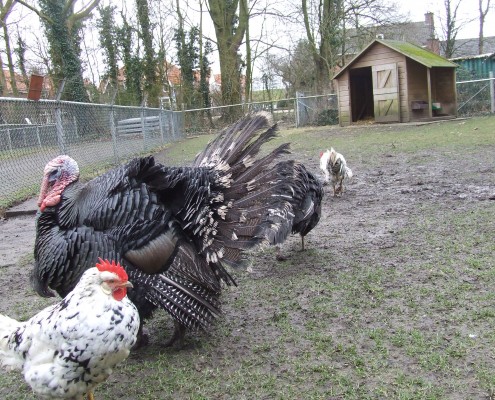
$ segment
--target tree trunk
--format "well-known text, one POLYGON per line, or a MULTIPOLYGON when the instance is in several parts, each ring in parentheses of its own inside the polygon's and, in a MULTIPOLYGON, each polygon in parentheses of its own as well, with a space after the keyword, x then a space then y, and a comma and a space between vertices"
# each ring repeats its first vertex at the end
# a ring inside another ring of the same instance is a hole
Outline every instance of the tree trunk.
POLYGON ((63 95, 63 99, 81 102, 89 102, 89 97, 86 91, 82 74, 82 62, 80 56, 81 51, 79 34, 84 20, 91 16, 91 12, 98 4, 99 0, 93 0, 80 11, 74 13, 74 0, 39 0, 41 14, 39 14, 45 27, 47 39, 49 43, 51 59, 53 66, 53 70, 54 74, 53 78, 55 86, 58 86, 64 78, 66 83, 63 95))
POLYGON ((479 14, 479 27, 478 48, 478 54, 483 54, 484 52, 484 25, 485 19, 487 14, 490 9, 490 6, 491 0, 487 0, 486 6, 487 7, 483 8, 483 0, 479 0, 478 6, 479 14))
MULTIPOLYGON (((248 19, 246 25, 245 39, 246 47, 246 66, 245 89, 245 102, 252 102, 252 62, 250 41, 249 18, 248 19)), ((241 7, 247 7, 247 1, 241 1, 241 7)), ((246 9, 244 14, 248 15, 248 10, 246 9)))
MULTIPOLYGON (((246 14, 247 8, 247 0, 234 0, 227 2, 224 0, 208 0, 209 6, 209 12, 215 27, 221 74, 221 92, 223 105, 236 105, 242 103, 241 67, 241 60, 238 52, 246 31, 247 21, 250 16, 246 14), (236 14, 239 1, 241 2, 239 9, 239 15, 236 14)), ((230 122, 238 118, 242 113, 242 109, 239 105, 235 107, 227 107, 223 109, 223 116, 226 122, 230 122)))
POLYGON ((3 66, 3 61, 1 57, 0 58, 0 95, 4 96, 6 93, 6 80, 4 71, 3 66))
POLYGON ((208 81, 210 76, 211 69, 210 69, 207 57, 208 49, 212 50, 210 46, 205 47, 203 44, 203 23, 202 0, 200 0, 200 15, 199 38, 199 55, 200 77, 200 90, 202 98, 202 107, 206 108, 206 113, 209 123, 210 129, 214 129, 215 127, 213 120, 211 109, 211 99, 209 85, 208 81))
POLYGON ((12 58, 12 54, 10 42, 10 38, 7 26, 6 24, 3 24, 4 40, 8 66, 12 93, 14 96, 18 96, 19 94, 16 82, 15 75, 14 67, 12 58))
POLYGON ((148 0, 136 0, 136 4, 139 23, 141 30, 140 34, 142 38, 144 50, 144 76, 145 80, 144 85, 144 90, 148 97, 149 102, 151 106, 158 106, 159 103, 158 98, 161 92, 156 84, 156 59, 153 47, 153 44, 149 12, 148 0))
POLYGON ((310 21, 307 0, 302 0, 302 8, 304 23, 306 30, 307 38, 312 50, 312 55, 315 66, 316 76, 315 91, 320 94, 327 93, 331 87, 331 78, 333 69, 337 64, 339 58, 333 55, 337 54, 341 44, 339 32, 341 20, 341 9, 342 5, 340 0, 321 0, 318 7, 319 13, 318 20, 320 25, 317 27, 312 27, 310 21), (313 30, 318 31, 319 37, 315 37, 313 30), (319 38, 319 43, 316 42, 319 38))
POLYGON ((452 58, 453 55, 456 49, 456 37, 460 27, 457 27, 457 13, 462 0, 457 0, 457 2, 453 0, 444 0, 446 22, 444 28, 445 41, 444 50, 444 54, 445 58, 452 58))

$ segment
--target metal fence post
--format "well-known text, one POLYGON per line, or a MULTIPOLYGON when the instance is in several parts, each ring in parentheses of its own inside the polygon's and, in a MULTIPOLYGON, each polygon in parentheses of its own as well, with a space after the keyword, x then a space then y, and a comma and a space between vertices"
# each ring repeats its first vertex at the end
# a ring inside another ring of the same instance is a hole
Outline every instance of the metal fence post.
POLYGON ((146 135, 145 116, 145 110, 143 105, 141 108, 141 126, 143 137, 143 151, 146 151, 146 135))
POLYGON ((55 123, 57 136, 57 140, 59 148, 60 154, 67 154, 66 150, 65 137, 62 122, 62 113, 60 99, 63 92, 66 80, 63 79, 59 87, 56 99, 55 114, 55 123))
POLYGON ((55 109, 55 122, 57 137, 57 141, 60 153, 61 154, 67 154, 66 149, 64 133, 64 131, 62 123, 62 112, 60 104, 60 102, 57 102, 57 105, 55 109))
POLYGON ((494 72, 492 71, 489 72, 490 82, 490 95, 491 109, 491 113, 495 113, 495 83, 494 72))
POLYGON ((38 145, 41 150, 41 146, 42 148, 40 136, 39 129, 39 125, 36 125, 36 133, 38 145))
POLYGON ((10 129, 7 129, 8 145, 10 153, 12 153, 13 149, 12 150, 12 145, 10 129))
POLYGON ((79 139, 78 127, 77 123, 77 119, 75 115, 73 116, 74 132, 75 137, 79 139))
POLYGON ((164 135, 164 126, 163 128, 164 121, 163 117, 164 111, 160 106, 158 113, 159 121, 159 127, 161 139, 161 143, 162 145, 165 144, 164 135))
POLYGON ((145 93, 141 106, 141 125, 143 137, 143 150, 145 153, 147 148, 146 144, 147 138, 146 128, 145 111, 145 107, 147 99, 147 95, 145 93))
POLYGON ((169 118, 170 131, 173 139, 176 139, 177 137, 176 133, 177 131, 177 126, 176 128, 177 120, 176 115, 177 111, 170 111, 169 118))
POLYGON ((299 99, 300 93, 298 92, 296 92, 296 97, 294 101, 295 119, 296 125, 296 127, 297 129, 300 125, 299 116, 299 102, 298 97, 299 99))
POLYGON ((110 107, 109 119, 110 123, 110 129, 111 133, 113 150, 115 162, 117 164, 119 164, 119 158, 117 144, 117 139, 115 121, 114 108, 113 103, 110 107))

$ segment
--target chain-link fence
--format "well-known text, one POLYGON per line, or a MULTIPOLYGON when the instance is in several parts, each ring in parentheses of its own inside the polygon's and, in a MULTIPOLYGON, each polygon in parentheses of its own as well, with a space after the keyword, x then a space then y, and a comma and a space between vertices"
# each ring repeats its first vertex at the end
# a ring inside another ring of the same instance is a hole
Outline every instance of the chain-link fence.
MULTIPOLYGON (((337 95, 314 96, 298 93, 296 98, 193 110, 175 111, 152 108, 103 105, 50 100, 30 101, 24 99, 0 98, 0 209, 15 201, 37 192, 45 163, 59 154, 68 154, 78 161, 83 178, 101 172, 109 166, 116 165, 136 155, 154 152, 165 144, 191 135, 217 132, 229 123, 222 118, 226 107, 236 107, 239 114, 264 110, 270 112, 281 127, 338 124, 337 95)), ((493 78, 461 82, 457 83, 457 96, 460 116, 481 115, 495 111, 495 82, 493 78)))
POLYGON ((457 92, 458 112, 458 116, 467 117, 465 116, 481 115, 491 113, 495 113, 495 79, 492 73, 490 78, 470 80, 468 81, 457 82, 457 92))
POLYGON ((245 113, 264 111, 271 113, 273 120, 279 124, 279 126, 298 127, 316 125, 330 125, 339 123, 338 118, 337 97, 335 94, 323 95, 307 95, 303 93, 297 93, 297 97, 278 100, 255 102, 226 106, 219 106, 206 109, 200 109, 184 110, 184 129, 187 135, 201 134, 215 132, 224 127, 230 123, 222 118, 224 114, 230 114, 231 109, 236 109, 231 114, 241 115, 245 113))
POLYGON ((296 95, 296 127, 311 125, 331 125, 339 123, 338 116, 338 108, 337 95, 333 94, 313 96, 298 92, 296 95))
POLYGON ((288 126, 294 126, 296 121, 295 112, 294 99, 286 99, 288 100, 254 102, 234 105, 213 107, 206 109, 198 109, 184 110, 184 132, 188 135, 202 134, 216 132, 228 125, 231 121, 223 119, 223 116, 227 114, 232 115, 241 115, 254 112, 266 111, 272 114, 274 122, 288 126))
POLYGON ((165 144, 182 137, 182 113, 159 109, 91 104, 48 100, 32 101, 17 99, 0 98, 0 206, 6 206, 13 200, 29 195, 39 187, 44 167, 49 160, 60 154, 67 154, 77 160, 83 177, 99 172, 110 165, 116 165, 134 156, 145 153, 151 153, 165 144))

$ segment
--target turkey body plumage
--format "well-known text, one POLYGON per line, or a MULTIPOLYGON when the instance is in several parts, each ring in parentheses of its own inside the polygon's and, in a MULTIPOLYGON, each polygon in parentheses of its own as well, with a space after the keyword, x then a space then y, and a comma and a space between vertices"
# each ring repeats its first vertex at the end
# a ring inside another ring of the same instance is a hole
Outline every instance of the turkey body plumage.
POLYGON ((324 194, 322 183, 300 162, 290 161, 284 161, 277 164, 279 174, 292 181, 292 193, 288 200, 291 204, 294 215, 292 222, 291 233, 301 235, 302 250, 305 250, 304 238, 318 223, 321 217, 322 202, 324 194))
POLYGON ((121 261, 135 287, 129 291, 129 297, 137 307, 142 319, 148 318, 156 307, 164 308, 182 328, 206 328, 219 313, 219 300, 222 284, 235 284, 225 265, 237 266, 241 262, 243 250, 267 243, 280 243, 290 232, 293 215, 287 194, 292 191, 292 183, 269 165, 280 155, 288 152, 288 144, 281 145, 263 157, 257 157, 261 146, 275 136, 276 126, 269 127, 267 116, 253 115, 244 118, 226 129, 199 154, 191 167, 169 167, 156 163, 152 157, 137 158, 86 183, 80 183, 77 164, 67 156, 60 156, 47 164, 40 194, 35 247, 35 265, 32 276, 33 286, 40 295, 49 296, 55 291, 62 296, 72 290, 82 273, 100 257, 121 261))
POLYGON ((111 280, 114 290, 121 290, 129 281, 118 281, 118 277, 110 272, 102 272, 94 267, 87 270, 73 290, 60 302, 44 309, 26 322, 20 322, 0 314, 0 363, 9 368, 22 370, 25 379, 36 394, 45 399, 65 399, 82 400, 84 395, 92 392, 93 388, 107 379, 116 365, 127 358, 136 340, 140 323, 137 309, 122 291, 122 297, 113 297, 112 290, 108 284, 104 287, 102 278, 111 280))

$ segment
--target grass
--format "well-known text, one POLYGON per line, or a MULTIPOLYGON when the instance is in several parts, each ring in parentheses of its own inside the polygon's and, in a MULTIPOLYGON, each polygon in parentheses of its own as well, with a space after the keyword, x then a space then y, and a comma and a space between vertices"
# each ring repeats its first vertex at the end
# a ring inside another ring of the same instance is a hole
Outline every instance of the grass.
MULTIPOLYGON (((441 171, 469 159, 473 169, 459 168, 451 184, 489 185, 493 191, 495 136, 494 117, 419 126, 379 126, 350 128, 286 129, 270 146, 290 140, 295 157, 317 166, 318 152, 331 145, 347 156, 365 184, 356 183, 348 197, 337 201, 327 194, 325 199, 328 215, 311 234, 307 252, 299 253, 299 237, 291 238, 281 249, 290 256, 283 262, 276 261, 274 248, 252 253, 253 273, 236 271, 239 287, 226 290, 224 296, 224 315, 210 332, 190 335, 185 349, 180 351, 161 347, 172 328, 170 320, 160 312, 149 324, 153 342, 149 347, 133 354, 96 392, 97 399, 133 398, 147 399, 479 399, 492 397, 495 390, 495 332, 495 312, 493 306, 495 299, 495 201, 460 200, 446 188, 436 187, 430 191, 440 195, 419 198, 422 192, 400 195, 400 190, 391 190, 390 195, 398 196, 389 205, 384 191, 380 202, 366 204, 374 189, 369 178, 377 171, 409 174, 417 168, 433 164, 441 171), (370 239, 387 221, 391 212, 391 218, 393 246, 381 246, 370 239), (393 207, 407 207, 407 212, 394 214, 393 207), (387 171, 387 161, 398 170, 387 171), (343 208, 346 201, 353 202, 351 207, 343 208)), ((198 137, 174 144, 158 156, 169 165, 182 163, 193 158, 211 137, 198 137)), ((33 399, 26 385, 17 383, 19 373, 0 374, 0 395, 5 399, 33 399)), ((25 318, 39 308, 39 303, 19 301, 13 306, 12 315, 25 318)))

